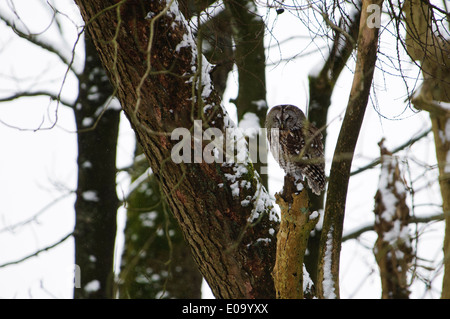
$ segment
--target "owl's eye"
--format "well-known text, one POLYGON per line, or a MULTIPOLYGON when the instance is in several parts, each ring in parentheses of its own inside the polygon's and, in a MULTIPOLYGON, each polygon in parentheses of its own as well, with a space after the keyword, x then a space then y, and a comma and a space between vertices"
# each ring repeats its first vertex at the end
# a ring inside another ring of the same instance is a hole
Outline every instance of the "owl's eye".
POLYGON ((289 123, 294 122, 295 120, 295 118, 293 116, 287 115, 285 119, 286 122, 289 123))

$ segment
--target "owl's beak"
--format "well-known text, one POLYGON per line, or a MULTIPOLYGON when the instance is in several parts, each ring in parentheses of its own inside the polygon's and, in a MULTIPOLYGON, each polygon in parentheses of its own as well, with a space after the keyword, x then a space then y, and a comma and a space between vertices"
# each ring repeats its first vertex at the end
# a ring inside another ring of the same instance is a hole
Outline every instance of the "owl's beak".
POLYGON ((281 123, 281 127, 280 127, 282 131, 284 128, 284 123, 281 123))

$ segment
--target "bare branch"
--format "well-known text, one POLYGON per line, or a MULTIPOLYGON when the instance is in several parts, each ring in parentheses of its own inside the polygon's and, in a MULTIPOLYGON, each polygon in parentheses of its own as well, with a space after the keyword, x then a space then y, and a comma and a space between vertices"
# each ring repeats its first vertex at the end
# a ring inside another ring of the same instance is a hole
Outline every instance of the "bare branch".
MULTIPOLYGON (((411 139, 403 144, 394 149, 393 149, 392 153, 394 154, 412 145, 421 139, 426 136, 431 132, 431 128, 422 133, 416 137, 411 139)), ((377 158, 370 163, 358 169, 357 169, 349 174, 352 176, 360 173, 368 169, 370 169, 380 164, 380 158, 377 158)))
POLYGON ((26 260, 39 255, 41 253, 50 250, 55 247, 62 243, 66 240, 71 237, 73 233, 72 232, 68 234, 55 243, 44 248, 38 250, 34 253, 26 256, 18 260, 5 263, 0 265, 0 268, 3 268, 12 265, 18 264, 26 260))
POLYGON ((0 233, 2 233, 8 231, 12 232, 17 228, 25 225, 28 224, 33 221, 36 221, 38 217, 48 210, 51 207, 67 197, 73 193, 74 192, 69 192, 65 194, 64 194, 58 198, 47 204, 36 213, 30 218, 26 220, 10 225, 7 226, 1 229, 0 228, 0 233))
POLYGON ((364 1, 362 6, 358 40, 357 61, 351 90, 346 112, 339 135, 334 155, 334 159, 332 164, 327 195, 323 225, 320 243, 321 249, 320 253, 318 279, 318 297, 323 298, 339 298, 339 264, 343 225, 350 172, 352 160, 368 101, 377 57, 378 41, 378 29, 367 26, 368 16, 367 8, 371 3, 381 6, 382 0, 374 1, 364 1), (350 154, 349 158, 339 159, 344 154, 350 154))
MULTIPOLYGON (((73 67, 73 57, 75 53, 73 48, 67 52, 63 52, 63 48, 55 43, 46 39, 42 36, 43 32, 38 34, 34 34, 23 28, 18 27, 17 23, 0 10, 0 20, 4 21, 6 25, 10 27, 19 37, 28 41, 56 55, 75 75, 79 75, 73 67)), ((16 17, 19 17, 17 13, 13 7, 11 9, 16 17)), ((55 19, 56 11, 55 11, 51 22, 49 26, 52 24, 55 19)))
POLYGON ((68 107, 72 108, 74 107, 74 103, 66 100, 61 99, 61 97, 57 94, 45 91, 37 91, 33 92, 18 92, 10 96, 0 98, 0 102, 7 102, 15 100, 24 97, 29 97, 46 96, 50 98, 51 100, 56 101, 68 107))
MULTIPOLYGON (((373 222, 372 222, 365 225, 362 225, 358 228, 352 229, 354 230, 349 231, 343 235, 342 240, 343 242, 348 240, 355 239, 356 239, 361 235, 366 232, 370 231, 374 231, 374 226, 373 222)), ((425 216, 411 216, 409 223, 410 224, 427 223, 435 221, 440 221, 444 220, 444 214, 442 213, 438 213, 436 214, 432 214, 425 216)))

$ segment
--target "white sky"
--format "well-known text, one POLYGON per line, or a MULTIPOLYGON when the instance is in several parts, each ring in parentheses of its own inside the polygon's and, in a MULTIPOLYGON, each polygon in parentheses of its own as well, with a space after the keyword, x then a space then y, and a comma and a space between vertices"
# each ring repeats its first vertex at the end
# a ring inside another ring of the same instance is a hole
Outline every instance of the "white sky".
MULTIPOLYGON (((23 131, 0 124, 0 264, 15 260, 55 242, 74 229, 74 194, 70 195, 47 210, 34 221, 13 230, 3 231, 7 227, 31 218, 42 208, 76 187, 76 136, 73 132, 75 128, 72 111, 59 105, 57 125, 50 130, 32 131, 41 125, 47 127, 54 123, 56 106, 46 98, 28 98, 0 105, 0 120, 14 126, 31 130, 23 131)), ((387 148, 396 147, 431 126, 426 112, 416 113, 408 109, 404 113, 406 93, 402 78, 386 75, 378 70, 375 74, 376 104, 368 107, 358 143, 353 168, 360 167, 379 156, 378 142, 385 136, 387 148), (376 109, 386 118, 379 116, 376 109)), ((0 298, 70 298, 72 293, 73 240, 69 239, 62 245, 20 264, 0 269, 0 298)), ((57 58, 18 38, 0 21, 0 96, 5 96, 13 90, 34 89, 37 81, 43 87, 58 92, 66 69, 57 58), (10 80, 12 75, 21 81, 10 80)), ((376 237, 372 231, 356 239, 343 244, 341 262, 341 298, 380 298, 380 286, 377 266, 371 251, 376 237)), ((437 169, 427 169, 424 165, 436 165, 432 134, 399 155, 407 182, 413 181, 417 193, 414 199, 408 198, 408 205, 414 200, 416 215, 438 213, 441 200, 437 180, 437 169)), ((287 103, 295 104, 304 110, 308 99, 307 75, 321 60, 321 53, 267 67, 268 106, 287 103)), ((297 54, 300 49, 315 48, 309 39, 300 39, 277 46, 277 42, 295 35, 311 35, 295 14, 287 11, 277 17, 273 9, 266 22, 269 31, 266 43, 272 46, 267 58, 269 62, 277 61, 281 51, 283 59, 297 54)), ((352 177, 349 187, 345 225, 346 232, 373 221, 373 200, 378 182, 379 168, 352 177)), ((328 129, 327 173, 347 102, 352 78, 351 70, 345 69, 334 89, 329 117, 332 121, 328 129)), ((421 257, 431 261, 423 265, 439 266, 442 261, 443 222, 430 226, 419 225, 421 236, 418 252, 421 257)), ((40 13, 39 1, 15 0, 14 2, 29 28, 35 32, 45 30, 50 19, 35 19, 47 15, 40 13)), ((125 118, 121 123, 118 156, 118 168, 130 163, 134 146, 133 134, 125 118)), ((283 173, 270 155, 270 195, 281 189, 283 173)), ((424 288, 417 279, 412 291, 412 297, 439 297, 441 276, 438 272, 434 294, 424 295, 424 288)), ((237 73, 233 72, 229 78, 229 87, 223 101, 234 117, 233 105, 226 101, 236 96, 237 73)), ((62 95, 69 100, 76 96, 76 83, 73 76, 67 79, 62 95)), ((62 18, 70 47, 74 42, 78 31, 70 20, 62 18)), ((387 32, 382 32, 382 50, 395 49, 394 38, 387 32)), ((419 72, 405 61, 404 72, 412 78, 408 82, 411 89, 419 72)), ((80 18, 74 15, 75 9, 68 5, 59 7, 79 26, 80 18)), ((119 196, 128 183, 125 175, 119 175, 119 196)), ((121 209, 118 222, 123 226, 124 214, 121 209)), ((4 1, 0 6, 0 12, 6 8, 4 1)), ((316 45, 321 47, 321 40, 317 37, 316 45)), ((429 273, 420 270, 425 276, 429 273)))

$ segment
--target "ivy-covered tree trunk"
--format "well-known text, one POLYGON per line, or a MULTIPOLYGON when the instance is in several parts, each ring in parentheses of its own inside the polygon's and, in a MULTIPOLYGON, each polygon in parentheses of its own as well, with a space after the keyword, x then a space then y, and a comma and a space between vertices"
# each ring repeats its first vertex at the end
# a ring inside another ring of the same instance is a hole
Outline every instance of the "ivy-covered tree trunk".
POLYGON ((74 110, 77 130, 78 150, 78 173, 77 198, 75 204, 76 221, 74 233, 75 243, 75 262, 79 269, 78 273, 81 287, 74 287, 74 298, 111 298, 113 294, 113 268, 116 227, 116 217, 118 206, 118 199, 116 193, 116 151, 120 114, 120 107, 112 107, 107 105, 113 91, 105 72, 101 64, 94 46, 90 40, 86 38, 86 59, 84 71, 79 77, 79 94, 74 110))
POLYGON ((235 160, 228 163, 202 161, 200 152, 207 143, 200 144, 200 139, 193 140, 186 132, 194 131, 194 120, 201 121, 201 126, 196 126, 196 132, 202 134, 205 129, 212 128, 224 135, 233 129, 233 125, 220 104, 220 100, 211 86, 208 63, 198 52, 190 30, 175 1, 122 1, 76 0, 93 41, 113 84, 117 89, 117 95, 134 130, 156 178, 160 184, 169 206, 181 228, 199 268, 217 298, 274 298, 273 281, 270 274, 273 267, 276 244, 275 232, 278 222, 269 197, 257 176, 251 163, 240 156, 245 153, 243 148, 235 160), (184 151, 195 155, 189 163, 175 163, 171 157, 174 146, 181 142, 171 139, 171 132, 176 128, 185 128, 186 138, 184 151))
POLYGON ((196 299, 201 298, 202 277, 191 255, 190 248, 186 245, 181 231, 168 206, 155 177, 148 168, 148 164, 138 146, 134 164, 130 171, 132 179, 131 190, 126 200, 127 218, 125 230, 125 241, 121 264, 121 269, 119 283, 119 297, 135 299, 185 298, 196 299))

